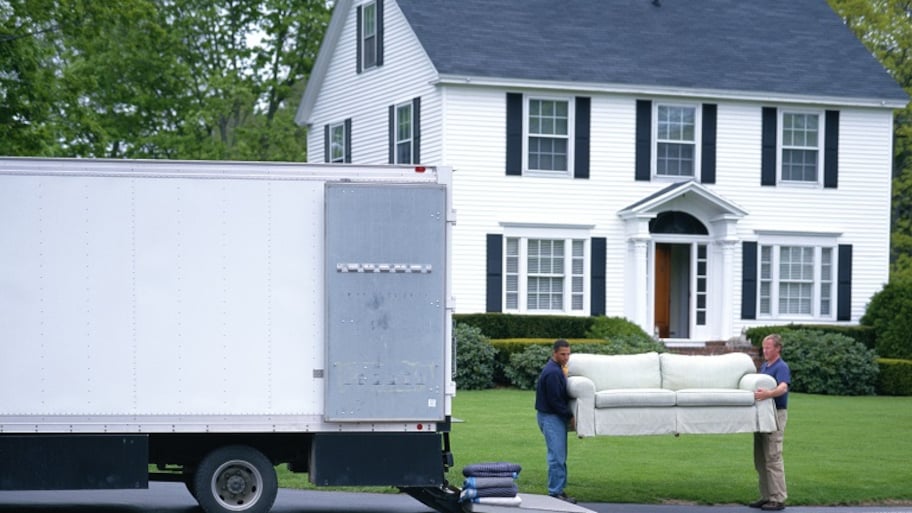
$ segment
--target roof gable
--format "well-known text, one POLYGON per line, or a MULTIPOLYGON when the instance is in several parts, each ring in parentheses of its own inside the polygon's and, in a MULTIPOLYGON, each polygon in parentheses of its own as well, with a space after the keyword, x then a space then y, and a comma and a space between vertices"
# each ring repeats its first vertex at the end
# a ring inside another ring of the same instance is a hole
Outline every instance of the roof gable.
POLYGON ((622 85, 647 88, 749 92, 806 97, 872 99, 898 106, 905 105, 909 97, 823 0, 777 0, 755 1, 709 0, 614 0, 605 3, 581 0, 395 0, 441 76, 622 85))

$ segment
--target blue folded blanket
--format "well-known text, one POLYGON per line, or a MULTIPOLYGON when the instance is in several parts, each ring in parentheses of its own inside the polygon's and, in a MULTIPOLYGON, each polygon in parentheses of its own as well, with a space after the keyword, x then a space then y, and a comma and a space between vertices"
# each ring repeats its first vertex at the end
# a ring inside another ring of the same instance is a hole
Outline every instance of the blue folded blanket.
POLYGON ((487 497, 515 497, 518 493, 518 488, 514 483, 508 487, 475 488, 464 488, 460 495, 460 501, 471 500, 471 499, 487 497))
POLYGON ((509 487, 514 485, 514 477, 467 477, 464 482, 464 487, 481 489, 484 488, 488 488, 509 487))
POLYGON ((521 470, 521 466, 515 463, 501 462, 488 462, 484 463, 470 464, 463 468, 463 474, 467 477, 504 477, 517 478, 521 470))

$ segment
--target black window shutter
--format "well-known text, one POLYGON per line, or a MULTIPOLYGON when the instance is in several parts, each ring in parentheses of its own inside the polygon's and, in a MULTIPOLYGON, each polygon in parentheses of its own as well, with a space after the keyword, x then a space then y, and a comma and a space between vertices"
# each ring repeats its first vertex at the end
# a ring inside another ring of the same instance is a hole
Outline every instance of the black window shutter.
POLYGON ((827 110, 825 116, 825 138, 824 161, 824 188, 837 188, 838 184, 838 152, 839 130, 839 111, 827 110))
POLYGON ((717 104, 703 104, 702 109, 702 142, 701 165, 701 183, 708 184, 714 184, 716 181, 716 138, 717 116, 717 104))
POLYGON ((503 236, 499 234, 487 234, 486 253, 487 263, 486 270, 487 274, 486 291, 486 312, 502 312, 502 298, 503 236))
POLYGON ((384 45, 384 4, 383 0, 376 0, 376 64, 378 67, 383 65, 384 45))
POLYGON ((741 315, 741 319, 756 319, 757 275, 757 242, 746 241, 742 243, 742 282, 741 315))
POLYGON ((590 312, 589 316, 598 316, 605 315, 606 309, 606 238, 601 238, 595 237, 591 239, 591 270, 590 295, 591 301, 590 312))
POLYGON ((761 185, 766 186, 776 186, 777 153, 777 109, 773 107, 762 107, 762 143, 761 166, 761 185))
POLYGON ((358 5, 356 11, 356 73, 362 73, 362 11, 362 6, 358 5))
POLYGON ((389 163, 392 164, 396 163, 396 137, 395 114, 395 105, 389 105, 389 163))
POLYGON ((324 162, 330 162, 330 150, 331 142, 330 129, 330 125, 328 124, 324 126, 324 162))
POLYGON ((413 159, 412 164, 418 164, 421 162, 420 151, 421 131, 420 118, 420 107, 421 101, 420 97, 415 97, 412 102, 413 130, 413 159))
POLYGON ((347 118, 344 122, 345 139, 344 158, 344 163, 352 163, 351 156, 352 134, 352 118, 347 118))
POLYGON ((506 125, 506 175, 522 175, 523 119, 523 95, 519 93, 506 93, 506 110, 507 114, 506 125))
POLYGON ((636 122, 635 179, 639 181, 649 181, 651 177, 651 118, 652 110, 651 101, 647 100, 637 100, 636 105, 636 122))
POLYGON ((574 158, 574 178, 585 179, 589 178, 590 155, 590 121, 591 99, 588 97, 575 97, 575 135, 574 158))
POLYGON ((847 321, 851 320, 852 271, 852 245, 838 245, 837 298, 837 321, 847 321))

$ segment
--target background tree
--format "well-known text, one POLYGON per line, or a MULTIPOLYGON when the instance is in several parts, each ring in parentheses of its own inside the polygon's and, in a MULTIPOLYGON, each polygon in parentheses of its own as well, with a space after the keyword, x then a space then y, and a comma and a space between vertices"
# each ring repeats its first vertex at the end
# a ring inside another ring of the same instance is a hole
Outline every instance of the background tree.
POLYGON ((68 156, 262 160, 305 160, 305 131, 293 123, 295 108, 318 51, 330 12, 326 0, 119 0, 108 2, 89 0, 0 0, 0 99, 0 154, 68 156))
MULTIPOLYGON (((912 16, 912 0, 829 0, 830 4, 845 20, 847 25, 887 69, 906 91, 912 93, 912 16)), ((891 252, 891 280, 912 280, 912 105, 895 113, 894 130, 894 153, 891 252)))

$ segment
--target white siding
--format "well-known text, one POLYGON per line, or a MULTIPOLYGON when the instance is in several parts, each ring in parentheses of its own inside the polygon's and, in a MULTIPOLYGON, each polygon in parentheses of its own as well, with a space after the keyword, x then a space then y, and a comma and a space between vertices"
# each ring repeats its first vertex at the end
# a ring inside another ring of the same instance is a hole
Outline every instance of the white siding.
POLYGON ((352 162, 362 164, 382 164, 388 162, 388 106, 421 97, 421 161, 426 162, 438 162, 440 154, 440 102, 438 89, 430 83, 436 75, 433 67, 395 3, 387 0, 384 4, 384 65, 356 74, 356 17, 354 7, 346 20, 338 45, 334 50, 323 85, 316 100, 308 129, 308 162, 322 162, 324 158, 324 125, 352 118, 352 162))

